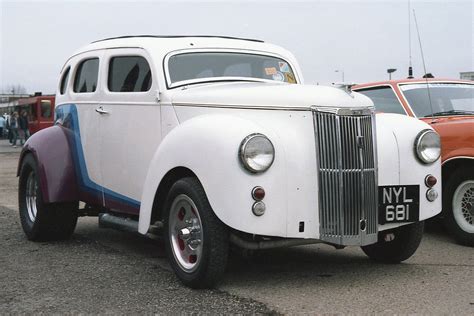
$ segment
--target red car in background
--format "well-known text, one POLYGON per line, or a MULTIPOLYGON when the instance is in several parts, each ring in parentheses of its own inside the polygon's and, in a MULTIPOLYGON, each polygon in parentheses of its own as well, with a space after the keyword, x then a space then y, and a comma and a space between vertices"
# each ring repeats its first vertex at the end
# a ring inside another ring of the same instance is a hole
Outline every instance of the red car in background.
POLYGON ((443 216, 445 224, 459 243, 466 245, 474 246, 474 82, 470 81, 431 78, 429 79, 415 79, 393 80, 362 84, 353 87, 353 90, 363 94, 372 99, 378 112, 396 113, 419 118, 429 124, 440 134, 442 146, 443 216))
POLYGON ((31 135, 40 130, 53 125, 54 120, 55 95, 46 95, 42 96, 34 96, 27 98, 18 99, 17 112, 25 111, 28 113, 29 125, 29 130, 31 135))

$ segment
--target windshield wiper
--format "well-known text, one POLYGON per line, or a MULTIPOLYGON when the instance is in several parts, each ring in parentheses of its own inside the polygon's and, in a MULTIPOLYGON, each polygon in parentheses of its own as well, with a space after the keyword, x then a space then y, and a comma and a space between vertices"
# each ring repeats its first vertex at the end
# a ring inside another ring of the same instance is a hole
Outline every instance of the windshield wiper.
POLYGON ((437 116, 456 115, 474 115, 474 111, 470 111, 452 110, 448 110, 450 111, 446 111, 436 112, 432 114, 425 115, 424 117, 433 117, 437 116))

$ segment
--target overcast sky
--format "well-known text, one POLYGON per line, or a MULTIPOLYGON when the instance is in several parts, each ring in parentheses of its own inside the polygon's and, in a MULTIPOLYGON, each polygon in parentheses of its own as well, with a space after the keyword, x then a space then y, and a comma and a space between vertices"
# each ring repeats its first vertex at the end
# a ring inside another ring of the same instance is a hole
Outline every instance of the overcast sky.
MULTIPOLYGON (((406 77, 408 64, 408 0, 372 1, 218 1, 16 1, 0 0, 0 88, 13 84, 21 84, 30 92, 55 93, 59 71, 68 56, 78 48, 94 40, 114 36, 138 34, 213 34, 257 38, 283 46, 293 52, 299 61, 307 83, 327 84, 341 80, 341 73, 334 70, 344 70, 345 81, 358 83, 386 79, 386 68, 397 68, 394 78, 406 77)), ((420 1, 412 0, 411 5, 416 12, 428 72, 432 72, 437 77, 459 78, 459 71, 474 71, 474 44, 473 0, 420 1)), ((422 75, 423 68, 416 30, 412 23, 412 48, 413 64, 416 76, 422 75)))

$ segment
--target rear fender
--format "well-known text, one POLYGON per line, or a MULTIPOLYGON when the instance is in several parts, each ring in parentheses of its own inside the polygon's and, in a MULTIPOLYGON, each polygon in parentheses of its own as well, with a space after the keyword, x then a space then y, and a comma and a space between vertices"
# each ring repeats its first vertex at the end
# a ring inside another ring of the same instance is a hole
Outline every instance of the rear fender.
POLYGON ((79 201, 79 193, 75 171, 67 135, 69 131, 60 126, 56 125, 39 131, 31 136, 25 144, 21 153, 17 170, 17 176, 20 175, 23 160, 27 154, 32 154, 37 162, 37 167, 43 201, 47 203, 75 201, 79 201))

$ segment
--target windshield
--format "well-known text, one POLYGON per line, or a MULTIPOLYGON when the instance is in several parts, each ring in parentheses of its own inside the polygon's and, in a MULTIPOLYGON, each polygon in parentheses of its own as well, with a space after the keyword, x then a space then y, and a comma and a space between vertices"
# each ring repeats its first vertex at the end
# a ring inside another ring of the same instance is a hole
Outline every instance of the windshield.
POLYGON ((169 58, 168 64, 169 76, 172 87, 190 80, 195 80, 199 82, 219 80, 245 80, 245 78, 271 80, 281 82, 296 83, 295 75, 289 63, 282 59, 275 57, 262 55, 243 53, 221 52, 195 52, 174 55, 169 58))
POLYGON ((474 115, 474 85, 458 83, 429 83, 429 89, 424 82, 419 84, 400 85, 400 88, 417 117, 424 117, 450 115, 474 115), (431 107, 430 104, 430 97, 431 99, 431 107))

